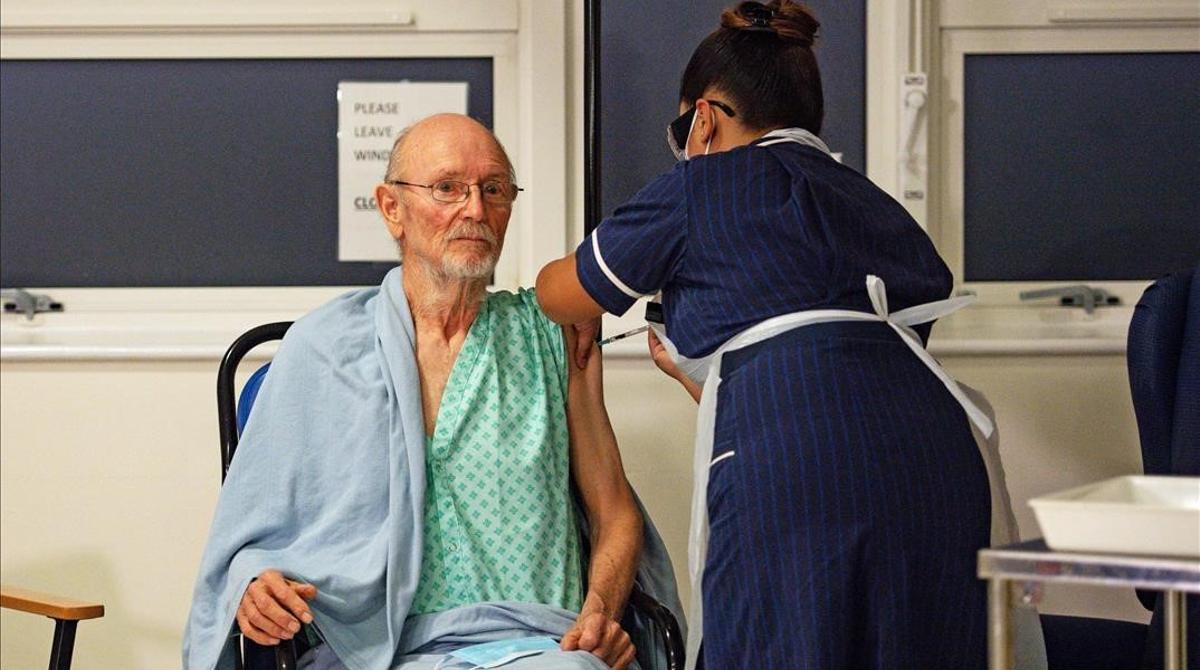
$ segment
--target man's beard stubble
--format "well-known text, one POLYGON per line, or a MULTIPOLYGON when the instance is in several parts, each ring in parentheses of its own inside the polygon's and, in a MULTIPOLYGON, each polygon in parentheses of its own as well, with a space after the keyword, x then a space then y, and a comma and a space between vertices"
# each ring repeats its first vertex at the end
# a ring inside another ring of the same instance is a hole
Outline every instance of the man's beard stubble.
POLYGON ((471 281, 489 279, 494 271, 498 259, 499 249, 499 241, 493 230, 485 225, 467 221, 452 230, 447 235, 447 249, 441 259, 441 268, 433 268, 436 274, 447 280, 471 281), (448 247, 455 239, 472 238, 483 239, 490 247, 483 256, 464 256, 450 252, 448 247))

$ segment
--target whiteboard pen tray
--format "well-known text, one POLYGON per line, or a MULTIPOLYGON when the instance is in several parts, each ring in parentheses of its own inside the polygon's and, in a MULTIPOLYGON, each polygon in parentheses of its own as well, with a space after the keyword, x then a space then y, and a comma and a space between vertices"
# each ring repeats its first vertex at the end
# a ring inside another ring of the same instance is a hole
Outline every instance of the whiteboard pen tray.
POLYGON ((1049 547, 1058 551, 1098 552, 1200 558, 1200 478, 1167 476, 1123 476, 1029 500, 1049 547))

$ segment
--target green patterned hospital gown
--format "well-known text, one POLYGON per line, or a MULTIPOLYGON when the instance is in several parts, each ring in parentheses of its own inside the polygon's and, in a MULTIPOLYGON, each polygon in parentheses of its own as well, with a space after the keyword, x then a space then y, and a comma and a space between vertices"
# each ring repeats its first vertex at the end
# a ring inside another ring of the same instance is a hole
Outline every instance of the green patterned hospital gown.
POLYGON ((427 438, 426 460, 425 539, 420 579, 410 615, 441 611, 468 604, 502 600, 545 603, 578 612, 582 596, 579 540, 571 501, 567 427, 565 409, 567 372, 564 343, 559 327, 544 317, 531 291, 489 293, 466 337, 445 387, 433 435, 427 438))

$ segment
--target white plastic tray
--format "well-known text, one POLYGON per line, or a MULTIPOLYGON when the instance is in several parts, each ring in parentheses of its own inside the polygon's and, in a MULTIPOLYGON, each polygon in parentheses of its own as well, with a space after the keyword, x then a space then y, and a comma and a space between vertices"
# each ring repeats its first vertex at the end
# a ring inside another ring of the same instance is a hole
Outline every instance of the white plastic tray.
POLYGON ((1029 500, 1049 548, 1061 551, 1096 552, 1200 558, 1200 477, 1124 476, 1029 500))

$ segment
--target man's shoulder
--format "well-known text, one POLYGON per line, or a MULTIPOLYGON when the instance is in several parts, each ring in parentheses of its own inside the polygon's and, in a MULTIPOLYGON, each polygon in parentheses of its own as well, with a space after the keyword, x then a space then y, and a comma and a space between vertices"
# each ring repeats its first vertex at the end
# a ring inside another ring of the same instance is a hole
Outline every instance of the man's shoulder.
POLYGON ((525 320, 540 325, 547 323, 552 323, 542 310, 537 300, 535 290, 526 288, 519 288, 515 291, 501 290, 488 292, 486 300, 492 313, 506 318, 513 318, 525 320))
POLYGON ((488 293, 487 304, 490 336, 495 347, 496 355, 510 363, 520 360, 539 360, 551 366, 546 370, 556 370, 555 375, 565 375, 565 340, 561 327, 546 316, 537 301, 535 292, 530 289, 521 288, 514 291, 497 291, 488 293))
POLYGON ((534 289, 518 288, 515 292, 504 290, 489 292, 487 296, 488 307, 493 316, 494 322, 499 328, 520 329, 528 332, 551 336, 556 339, 561 336, 561 328, 547 317, 540 307, 534 289))

